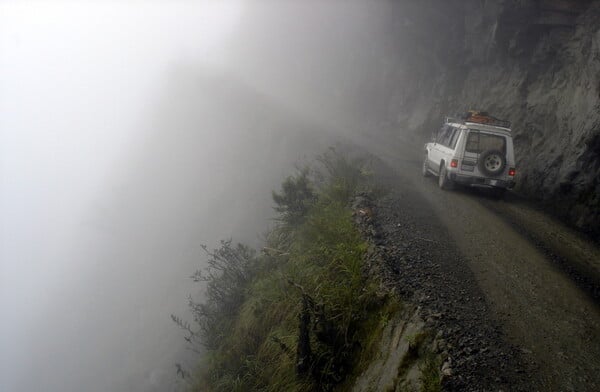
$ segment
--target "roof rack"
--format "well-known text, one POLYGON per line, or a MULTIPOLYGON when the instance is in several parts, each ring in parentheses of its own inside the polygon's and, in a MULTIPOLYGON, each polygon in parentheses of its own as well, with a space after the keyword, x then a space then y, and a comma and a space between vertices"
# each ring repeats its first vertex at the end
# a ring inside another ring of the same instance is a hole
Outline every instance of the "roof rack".
POLYGON ((490 115, 486 112, 474 111, 468 111, 468 112, 454 116, 447 116, 445 120, 446 123, 457 123, 464 124, 469 123, 487 125, 500 127, 510 129, 511 125, 510 121, 498 119, 490 115))

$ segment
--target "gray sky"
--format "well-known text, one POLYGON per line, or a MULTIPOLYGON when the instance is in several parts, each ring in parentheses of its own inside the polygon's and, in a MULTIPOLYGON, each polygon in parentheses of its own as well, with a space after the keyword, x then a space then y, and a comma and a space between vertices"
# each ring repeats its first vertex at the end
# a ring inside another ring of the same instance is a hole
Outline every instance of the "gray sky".
MULTIPOLYGON (((293 168, 294 163, 323 150, 331 141, 336 128, 361 122, 366 106, 351 99, 364 86, 365 70, 383 66, 375 54, 384 49, 376 38, 383 9, 354 3, 322 2, 317 13, 311 4, 286 2, 273 9, 274 2, 206 1, 146 1, 114 2, 0 1, 0 312, 0 391, 164 391, 174 387, 174 363, 186 361, 182 336, 168 316, 173 312, 185 316, 187 294, 198 290, 187 277, 202 263, 201 243, 212 245, 230 237, 256 245, 272 214, 270 193, 293 168)), ((376 72, 369 83, 377 89, 381 79, 376 72)))

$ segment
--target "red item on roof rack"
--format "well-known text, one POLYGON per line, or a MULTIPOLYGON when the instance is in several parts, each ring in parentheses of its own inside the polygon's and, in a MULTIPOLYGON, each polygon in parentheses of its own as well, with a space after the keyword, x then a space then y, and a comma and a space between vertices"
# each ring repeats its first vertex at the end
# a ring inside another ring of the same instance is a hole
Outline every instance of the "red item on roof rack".
POLYGON ((469 122, 474 123, 510 128, 511 124, 509 121, 499 119, 489 114, 488 112, 482 111, 470 110, 457 116, 458 117, 465 122, 469 122))

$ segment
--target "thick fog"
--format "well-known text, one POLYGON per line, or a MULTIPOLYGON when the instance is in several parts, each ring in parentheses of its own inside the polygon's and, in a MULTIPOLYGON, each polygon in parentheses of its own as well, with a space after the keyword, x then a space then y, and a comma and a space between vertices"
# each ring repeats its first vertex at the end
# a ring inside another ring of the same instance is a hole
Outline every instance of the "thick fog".
POLYGON ((219 240, 230 238, 257 246, 272 217, 270 194, 298 161, 323 151, 327 146, 368 123, 381 108, 376 91, 385 84, 385 75, 372 70, 385 68, 387 59, 377 55, 388 50, 380 28, 385 8, 345 2, 246 2, 240 1, 140 2, 0 2, 0 312, 0 391, 162 391, 178 389, 174 363, 193 363, 181 334, 170 320, 171 312, 186 317, 186 296, 199 290, 188 277, 204 261, 201 244, 216 246, 219 240))

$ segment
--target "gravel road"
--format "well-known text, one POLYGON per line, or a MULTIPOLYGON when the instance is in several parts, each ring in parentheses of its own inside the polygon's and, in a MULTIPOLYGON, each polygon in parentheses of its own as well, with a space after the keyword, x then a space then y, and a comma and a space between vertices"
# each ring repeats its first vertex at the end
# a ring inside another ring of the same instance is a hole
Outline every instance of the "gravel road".
POLYGON ((380 180, 390 192, 376 203, 375 238, 385 254, 390 273, 403 295, 423 307, 430 325, 437 330, 448 343, 447 352, 456 374, 445 383, 446 390, 487 390, 600 391, 600 249, 591 241, 523 201, 510 196, 505 200, 494 200, 481 192, 462 189, 443 191, 439 189, 435 178, 423 178, 420 173, 421 158, 419 148, 408 148, 406 144, 385 142, 370 139, 359 142, 381 161, 376 169, 380 180))

